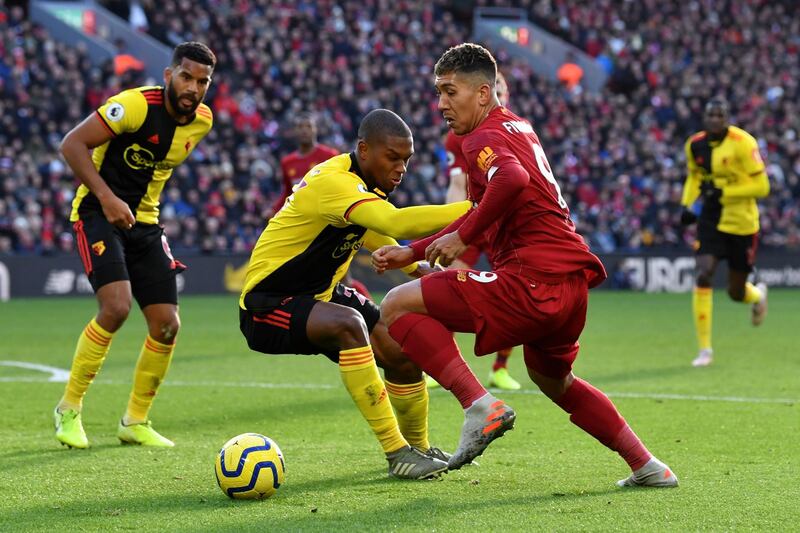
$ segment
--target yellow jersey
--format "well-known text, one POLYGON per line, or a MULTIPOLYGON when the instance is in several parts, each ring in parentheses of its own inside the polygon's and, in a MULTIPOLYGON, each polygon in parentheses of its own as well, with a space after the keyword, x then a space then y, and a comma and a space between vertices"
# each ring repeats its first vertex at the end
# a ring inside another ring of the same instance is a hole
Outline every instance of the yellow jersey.
POLYGON ((705 201, 700 214, 700 219, 715 223, 718 231, 736 235, 749 235, 757 233, 759 229, 759 215, 756 199, 766 196, 769 192, 769 183, 764 164, 755 138, 742 129, 731 125, 722 139, 718 141, 711 141, 706 131, 695 133, 685 142, 685 151, 687 162, 687 176, 684 186, 681 204, 686 207, 690 207, 700 195, 700 186, 703 181, 712 180, 715 187, 721 189, 722 195, 719 201, 705 201))
MULTIPOLYGON (((157 86, 146 86, 124 91, 108 99, 106 103, 96 110, 96 116, 112 136, 111 140, 93 150, 92 159, 96 169, 115 195, 127 203, 138 222, 155 225, 158 221, 160 196, 166 182, 175 167, 182 163, 211 128, 213 123, 212 111, 206 105, 201 103, 187 124, 179 124, 169 114, 164 103, 164 88, 157 86)), ((89 213, 103 213, 99 201, 83 183, 78 189, 72 204, 70 221, 74 222, 89 213)))
MULTIPOLYGON (((246 310, 245 296, 254 291, 270 297, 312 295, 316 300, 329 301, 336 285, 344 276, 354 256, 362 246, 372 251, 384 245, 397 244, 394 238, 414 238, 435 233, 466 212, 471 204, 467 201, 442 205, 419 206, 399 209, 387 201, 387 194, 376 188, 370 189, 364 180, 354 153, 336 156, 312 168, 294 188, 284 205, 268 223, 252 252, 239 305, 246 310)), ((413 271, 417 265, 412 265, 404 271, 413 271)))

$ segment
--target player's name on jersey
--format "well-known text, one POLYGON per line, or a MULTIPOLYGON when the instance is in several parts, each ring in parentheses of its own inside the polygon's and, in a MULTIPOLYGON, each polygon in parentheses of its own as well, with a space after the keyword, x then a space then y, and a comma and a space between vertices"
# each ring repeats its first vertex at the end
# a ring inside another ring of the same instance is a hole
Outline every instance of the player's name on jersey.
POLYGON ((507 121, 502 123, 503 127, 510 133, 533 133, 533 129, 531 124, 526 121, 507 121))

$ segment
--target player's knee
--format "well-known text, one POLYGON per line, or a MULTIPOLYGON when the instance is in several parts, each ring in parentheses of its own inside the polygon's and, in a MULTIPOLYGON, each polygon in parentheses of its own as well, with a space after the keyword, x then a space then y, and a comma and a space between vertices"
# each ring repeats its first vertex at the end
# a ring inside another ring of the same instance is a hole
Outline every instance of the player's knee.
POLYGON ((120 327, 125 321, 130 313, 131 305, 130 300, 118 299, 120 300, 112 300, 101 302, 99 314, 103 315, 106 323, 110 323, 114 325, 114 331, 120 327))
POLYGON ((159 333, 164 340, 168 342, 175 338, 180 328, 181 324, 179 317, 176 313, 161 322, 158 326, 159 333))
POLYGON ((369 342, 368 340, 369 336, 366 323, 360 313, 354 309, 348 308, 343 308, 331 319, 331 325, 334 334, 343 348, 362 346, 369 342))
POLYGON ((403 291, 401 285, 390 290, 382 301, 381 304, 381 317, 385 324, 390 325, 400 316, 407 312, 403 306, 403 291))
POLYGON ((706 270, 699 270, 696 275, 696 286, 705 288, 711 286, 712 279, 713 277, 713 273, 706 270))
POLYGON ((745 295, 745 291, 744 287, 729 287, 727 292, 730 298, 734 301, 740 302, 744 300, 745 295))
POLYGON ((528 367, 528 373, 531 379, 544 394, 553 401, 560 399, 572 383, 574 377, 571 373, 563 378, 552 378, 543 375, 528 367))

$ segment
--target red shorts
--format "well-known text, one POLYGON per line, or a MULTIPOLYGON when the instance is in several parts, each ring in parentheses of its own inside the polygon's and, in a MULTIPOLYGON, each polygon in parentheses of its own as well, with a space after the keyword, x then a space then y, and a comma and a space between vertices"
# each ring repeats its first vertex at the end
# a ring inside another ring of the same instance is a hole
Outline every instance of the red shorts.
POLYGON ((452 331, 476 333, 475 354, 481 356, 504 348, 523 345, 526 366, 545 376, 560 379, 570 373, 579 348, 578 339, 585 324, 588 296, 588 287, 585 277, 579 274, 567 276, 560 282, 545 283, 507 271, 483 272, 472 270, 447 270, 420 278, 424 302, 430 316, 452 331))

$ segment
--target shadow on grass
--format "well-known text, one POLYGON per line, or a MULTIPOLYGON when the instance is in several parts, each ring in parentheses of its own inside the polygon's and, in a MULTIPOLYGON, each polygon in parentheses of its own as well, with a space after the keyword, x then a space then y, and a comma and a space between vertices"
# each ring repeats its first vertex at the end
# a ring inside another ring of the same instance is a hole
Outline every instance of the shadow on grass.
POLYGON ((430 530, 438 527, 435 520, 450 521, 455 516, 497 517, 505 512, 535 514, 537 507, 544 508, 555 502, 581 501, 623 493, 617 489, 541 494, 510 494, 479 490, 466 495, 454 486, 458 499, 448 498, 438 485, 434 491, 418 490, 435 481, 419 482, 388 479, 383 471, 356 474, 364 477, 355 480, 350 475, 288 483, 269 501, 232 501, 217 491, 211 491, 205 487, 198 493, 179 493, 152 495, 132 495, 44 503, 4 513, 4 519, 25 529, 51 523, 67 512, 71 523, 90 529, 147 529, 156 525, 172 531, 194 530, 237 531, 249 530, 330 531, 335 527, 347 531, 402 529, 430 530), (353 494, 359 501, 353 506, 330 500, 332 495, 343 491, 353 494), (364 493, 374 491, 374 496, 364 509, 364 493))

